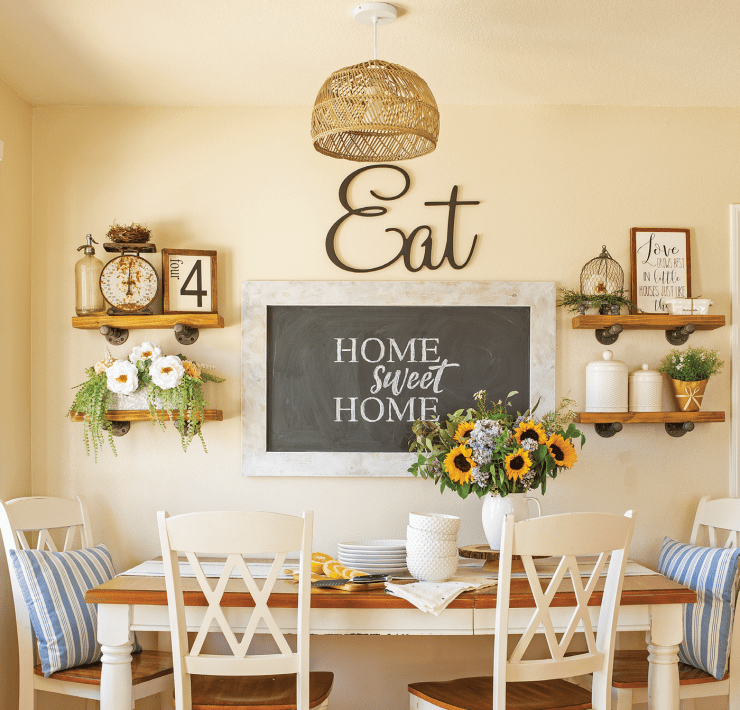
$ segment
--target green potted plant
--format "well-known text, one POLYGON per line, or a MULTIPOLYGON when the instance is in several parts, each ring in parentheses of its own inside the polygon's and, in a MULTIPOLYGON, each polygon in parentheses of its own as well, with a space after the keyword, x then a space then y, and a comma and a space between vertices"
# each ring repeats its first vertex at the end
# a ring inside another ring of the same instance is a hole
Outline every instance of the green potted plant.
POLYGON ((67 415, 84 414, 83 440, 89 456, 91 443, 96 463, 98 453, 102 448, 106 432, 113 454, 117 455, 114 443, 112 426, 105 413, 110 409, 123 409, 127 410, 148 409, 153 423, 158 422, 165 430, 165 411, 170 419, 177 410, 174 425, 180 435, 184 451, 197 435, 206 451, 201 427, 207 404, 202 387, 206 381, 221 383, 224 379, 208 373, 205 366, 188 360, 182 354, 166 356, 155 343, 146 342, 139 346, 135 346, 127 359, 114 359, 106 346, 104 359, 86 370, 88 381, 74 387, 78 390, 67 415))
POLYGON ((673 391, 680 411, 699 411, 706 387, 710 376, 720 372, 725 362, 719 359, 717 350, 709 350, 703 347, 690 347, 685 350, 674 350, 665 356, 658 370, 667 374, 670 379, 673 391))

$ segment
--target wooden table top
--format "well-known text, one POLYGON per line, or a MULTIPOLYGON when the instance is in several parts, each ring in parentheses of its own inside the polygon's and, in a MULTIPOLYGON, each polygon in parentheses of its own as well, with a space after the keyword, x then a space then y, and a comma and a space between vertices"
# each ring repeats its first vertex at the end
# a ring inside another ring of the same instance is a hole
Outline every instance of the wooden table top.
MULTIPOLYGON (((86 592, 85 602, 100 604, 119 604, 167 606, 167 600, 164 577, 119 576, 86 592)), ((625 576, 621 601, 622 606, 657 604, 696 603, 696 593, 689 589, 660 575, 625 576)), ((387 593, 384 589, 349 591, 326 589, 312 589, 311 608, 356 609, 406 609, 415 607, 405 600, 387 593)), ((449 605, 450 609, 488 609, 496 607, 496 586, 480 590, 462 593, 449 605)), ((275 608, 297 608, 297 588, 295 582, 279 579, 269 599, 269 606, 275 608)), ((253 607, 254 603, 241 578, 229 579, 222 601, 224 607, 253 607)), ((514 608, 534 608, 535 604, 526 579, 512 579, 510 606, 514 608)), ((199 589, 197 580, 193 578, 182 578, 186 606, 207 606, 206 598, 199 589)), ((551 606, 575 606, 575 598, 569 578, 562 583, 551 606)), ((590 601, 592 606, 600 603, 604 579, 602 577, 590 601)), ((551 581, 546 578, 542 578, 543 588, 551 581)))

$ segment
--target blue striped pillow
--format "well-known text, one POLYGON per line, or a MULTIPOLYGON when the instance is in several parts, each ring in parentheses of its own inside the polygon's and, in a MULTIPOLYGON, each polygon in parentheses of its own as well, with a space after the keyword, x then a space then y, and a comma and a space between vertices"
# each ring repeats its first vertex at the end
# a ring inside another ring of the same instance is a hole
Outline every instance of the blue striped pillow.
POLYGON ((61 552, 41 550, 10 550, 11 557, 38 643, 38 650, 43 672, 46 677, 59 670, 98 661, 101 655, 101 648, 97 641, 97 605, 85 603, 84 596, 86 591, 113 578, 115 573, 110 554, 103 544, 91 548, 61 552))
POLYGON ((667 577, 697 591, 697 604, 684 604, 684 639, 679 648, 679 661, 701 669, 721 680, 726 671, 729 654, 738 579, 738 559, 740 555, 740 548, 725 548, 699 547, 680 543, 667 537, 663 541, 657 569, 667 577))

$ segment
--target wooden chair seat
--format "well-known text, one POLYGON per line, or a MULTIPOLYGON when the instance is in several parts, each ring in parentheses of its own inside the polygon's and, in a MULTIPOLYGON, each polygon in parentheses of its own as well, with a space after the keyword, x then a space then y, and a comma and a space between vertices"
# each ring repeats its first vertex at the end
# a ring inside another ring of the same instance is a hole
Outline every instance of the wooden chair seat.
MULTIPOLYGON (((173 668, 172 654, 168 652, 145 650, 138 653, 132 654, 132 673, 133 685, 135 685, 167 675, 172 674, 173 668)), ((101 678, 102 662, 97 662, 67 669, 53 673, 49 678, 69 682, 100 686, 101 678)), ((43 676, 42 666, 39 664, 34 667, 34 675, 43 676)))
MULTIPOLYGON (((586 710, 592 707, 592 695, 590 691, 563 680, 551 680, 547 681, 515 682, 506 684, 506 710, 586 710)), ((493 676, 483 676, 435 682, 422 682, 409 685, 409 692, 414 695, 445 710, 491 710, 493 694, 493 676)))
MULTIPOLYGON (((648 673, 649 667, 647 650, 629 650, 627 651, 615 651, 613 668, 612 685, 616 688, 648 688, 648 673)), ((716 678, 702 670, 687 664, 678 662, 679 674, 679 685, 690 685, 719 682, 716 678)), ((729 678, 729 672, 727 672, 722 680, 729 678)))
MULTIPOLYGON (((221 710, 225 707, 235 710, 246 707, 250 710, 296 710, 296 674, 281 674, 283 675, 242 677, 195 675, 191 675, 192 710, 221 710)), ((318 672, 311 672, 309 680, 310 708, 315 708, 327 699, 332 689, 334 674, 330 672, 318 672)))

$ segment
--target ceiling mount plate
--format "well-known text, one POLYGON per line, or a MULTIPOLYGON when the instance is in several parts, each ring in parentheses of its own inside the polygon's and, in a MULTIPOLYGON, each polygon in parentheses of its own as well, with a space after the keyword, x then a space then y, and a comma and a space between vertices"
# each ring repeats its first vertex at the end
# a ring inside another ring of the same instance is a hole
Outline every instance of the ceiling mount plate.
POLYGON ((397 17, 397 10, 393 5, 386 3, 366 3, 356 7, 354 11, 354 19, 361 24, 371 26, 377 22, 378 25, 384 25, 393 22, 397 17))

